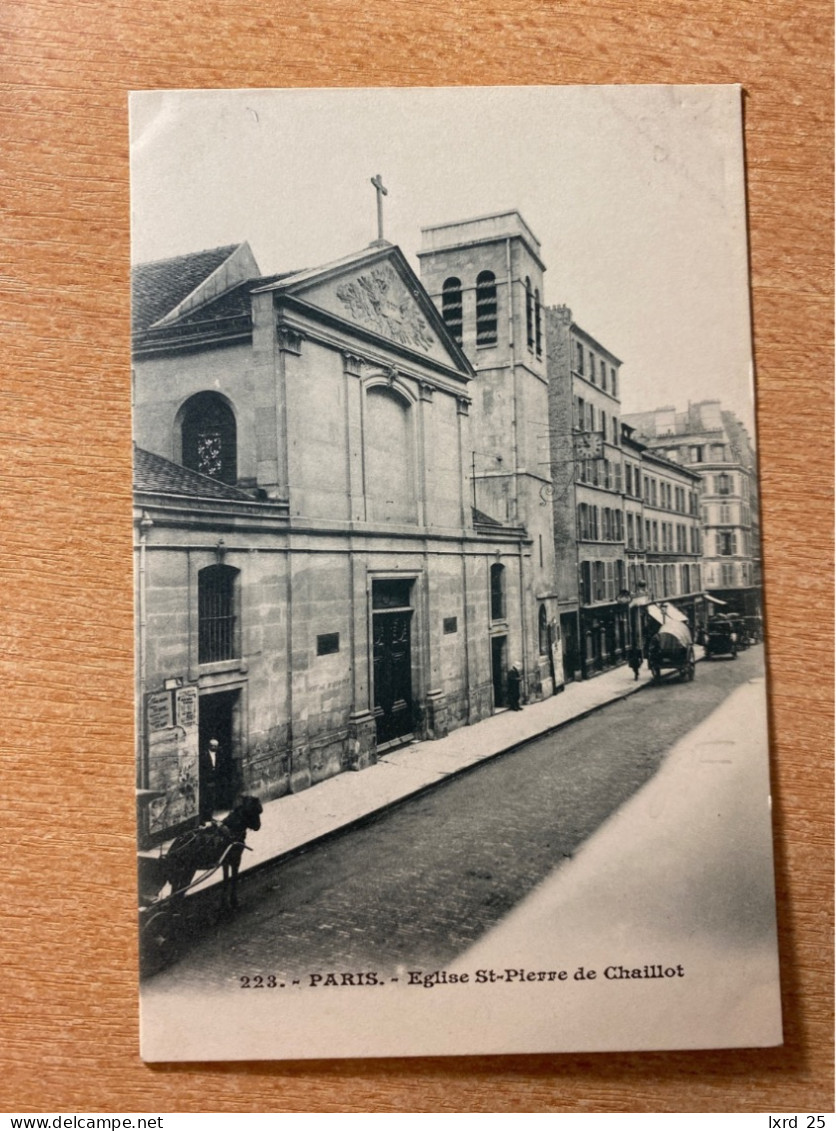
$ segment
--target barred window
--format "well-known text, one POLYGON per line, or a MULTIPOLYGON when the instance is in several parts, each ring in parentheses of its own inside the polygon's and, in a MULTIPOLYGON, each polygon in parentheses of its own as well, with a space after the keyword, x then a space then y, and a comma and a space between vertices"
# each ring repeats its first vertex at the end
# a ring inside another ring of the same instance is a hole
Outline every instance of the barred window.
POLYGON ((238 655, 236 624, 236 594, 238 570, 224 565, 215 565, 200 570, 198 577, 198 662, 204 664, 234 659, 238 655))

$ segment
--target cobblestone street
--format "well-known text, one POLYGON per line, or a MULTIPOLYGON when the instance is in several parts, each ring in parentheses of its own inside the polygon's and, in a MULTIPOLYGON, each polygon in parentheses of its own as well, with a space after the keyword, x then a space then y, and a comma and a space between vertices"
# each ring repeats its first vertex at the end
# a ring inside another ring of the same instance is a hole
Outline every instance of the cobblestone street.
POLYGON ((672 744, 693 729, 741 683, 761 673, 763 652, 757 647, 731 661, 700 663, 695 682, 653 687, 479 767, 358 827, 247 878, 242 885, 242 908, 235 918, 197 924, 196 941, 178 963, 150 980, 155 990, 231 986, 245 976, 305 979, 310 972, 376 971, 382 978, 406 967, 443 967, 499 922, 518 902, 565 861, 616 810, 656 773, 672 744))

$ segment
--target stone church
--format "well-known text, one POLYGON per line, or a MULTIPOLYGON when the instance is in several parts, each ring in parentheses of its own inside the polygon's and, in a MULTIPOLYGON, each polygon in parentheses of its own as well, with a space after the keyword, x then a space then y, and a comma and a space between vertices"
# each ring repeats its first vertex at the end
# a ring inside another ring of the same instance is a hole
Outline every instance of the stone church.
POLYGON ((144 801, 141 832, 149 845, 197 818, 210 737, 219 742, 212 772, 215 808, 227 808, 241 788, 267 799, 307 788, 342 771, 361 770, 390 748, 439 737, 506 707, 508 668, 519 663, 528 699, 549 695, 562 683, 548 486, 547 392, 541 319, 542 269, 537 241, 516 212, 425 230, 420 281, 399 248, 384 241, 316 269, 262 277, 247 243, 138 266, 133 274, 138 786, 144 801))

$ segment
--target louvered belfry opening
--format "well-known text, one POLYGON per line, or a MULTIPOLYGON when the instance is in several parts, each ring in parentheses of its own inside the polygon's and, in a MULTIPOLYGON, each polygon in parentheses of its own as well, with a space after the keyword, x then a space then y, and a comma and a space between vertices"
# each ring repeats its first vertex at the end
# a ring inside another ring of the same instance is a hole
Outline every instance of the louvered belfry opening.
POLYGON ((450 277, 444 281, 442 291, 442 316, 452 336, 460 347, 463 341, 463 312, 462 285, 460 279, 456 277, 450 277))
POLYGON ((497 289, 495 275, 490 271, 483 271, 477 276, 476 295, 476 314, 477 346, 495 345, 497 341, 497 289))

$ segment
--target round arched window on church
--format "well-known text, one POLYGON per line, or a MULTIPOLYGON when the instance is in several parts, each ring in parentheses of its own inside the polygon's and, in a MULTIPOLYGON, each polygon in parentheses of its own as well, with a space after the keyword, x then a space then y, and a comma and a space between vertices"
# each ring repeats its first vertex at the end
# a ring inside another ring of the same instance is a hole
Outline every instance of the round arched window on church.
POLYGON ((211 392, 203 392, 195 395, 187 401, 182 413, 182 461, 184 466, 227 484, 234 485, 237 480, 237 444, 235 415, 225 399, 218 394, 211 392))

